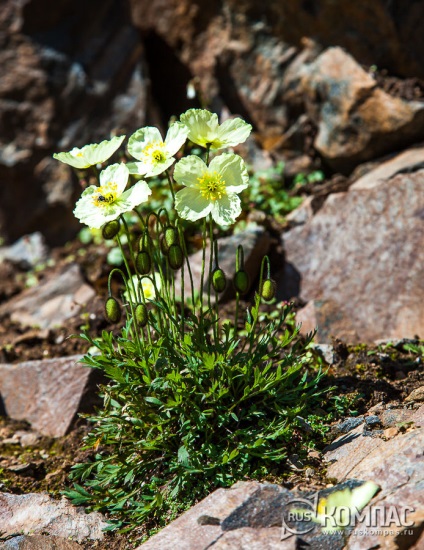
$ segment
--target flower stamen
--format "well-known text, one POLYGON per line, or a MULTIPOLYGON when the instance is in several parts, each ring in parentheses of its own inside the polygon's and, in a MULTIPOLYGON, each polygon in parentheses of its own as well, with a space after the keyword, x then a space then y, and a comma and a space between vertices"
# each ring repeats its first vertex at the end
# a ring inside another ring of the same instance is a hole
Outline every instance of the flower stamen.
POLYGON ((197 178, 199 183, 198 185, 201 195, 208 200, 214 201, 219 200, 223 197, 222 196, 227 194, 226 189, 226 185, 225 181, 221 175, 216 171, 212 172, 214 173, 205 172, 201 178, 197 178))
POLYGON ((167 157, 164 151, 165 146, 164 142, 157 141, 149 144, 144 148, 143 155, 147 162, 151 161, 155 164, 166 161, 167 157))
POLYGON ((114 203, 117 197, 117 184, 110 182, 107 185, 99 187, 97 191, 99 191, 95 195, 93 201, 96 206, 101 207, 114 203))

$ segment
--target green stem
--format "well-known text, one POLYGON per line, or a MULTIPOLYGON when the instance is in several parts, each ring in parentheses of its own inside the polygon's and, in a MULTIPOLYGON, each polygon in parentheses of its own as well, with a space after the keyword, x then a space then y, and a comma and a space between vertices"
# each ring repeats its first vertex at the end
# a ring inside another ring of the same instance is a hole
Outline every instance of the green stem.
MULTIPOLYGON (((185 313, 184 309, 185 301, 185 267, 184 262, 181 268, 181 310, 180 314, 181 320, 181 338, 184 339, 185 319, 185 313)), ((177 219, 176 227, 179 236, 179 240, 181 244, 184 256, 187 258, 185 247, 185 243, 184 234, 180 225, 177 219)))
MULTIPOLYGON (((137 295, 134 283, 128 263, 123 248, 119 235, 117 235, 117 240, 128 276, 128 281, 127 288, 128 292, 129 290, 128 286, 131 285, 132 291, 135 299, 137 295)), ((136 341, 140 354, 142 349, 141 342, 139 336, 139 328, 137 325, 134 308, 133 301, 129 298, 129 303, 131 312, 132 320, 135 325, 135 331, 133 331, 134 324, 131 324, 131 330, 136 341)), ((132 294, 129 291, 128 294, 132 294)), ((131 298, 131 296, 128 297, 131 298)))
POLYGON ((203 295, 204 277, 205 273, 206 255, 206 235, 207 231, 206 224, 206 218, 203 219, 202 236, 202 264, 201 271, 199 301, 200 299, 200 307, 199 320, 203 320, 203 295))
POLYGON ((234 328, 233 337, 236 338, 238 330, 238 324, 239 308, 240 296, 239 292, 236 291, 236 300, 235 315, 234 328))
MULTIPOLYGON (((221 336, 220 320, 219 309, 219 294, 216 290, 215 293, 215 305, 216 327, 216 343, 220 342, 221 336)), ((214 241, 214 246, 213 251, 214 249, 215 268, 219 270, 219 265, 218 248, 217 241, 214 241)))
MULTIPOLYGON (((218 343, 218 339, 217 326, 218 319, 214 317, 212 308, 211 297, 212 275, 212 271, 214 255, 214 248, 213 225, 213 220, 211 215, 209 215, 209 225, 210 247, 209 269, 208 276, 208 285, 207 289, 208 293, 208 309, 209 309, 213 325, 213 330, 215 345, 218 343)), ((217 259, 214 260, 217 262, 217 259)))
POLYGON ((174 203, 175 201, 175 194, 174 190, 173 183, 169 170, 166 170, 166 173, 170 187, 172 197, 173 201, 174 203))

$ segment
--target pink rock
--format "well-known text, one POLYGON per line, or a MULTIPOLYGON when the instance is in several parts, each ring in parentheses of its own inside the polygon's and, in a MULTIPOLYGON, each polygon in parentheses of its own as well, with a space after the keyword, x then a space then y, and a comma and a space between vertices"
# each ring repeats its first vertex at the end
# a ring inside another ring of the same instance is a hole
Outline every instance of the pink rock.
POLYGON ((318 327, 317 342, 331 342, 332 335, 350 342, 372 342, 380 338, 395 339, 424 335, 424 286, 423 281, 424 249, 422 245, 424 236, 424 169, 409 173, 400 173, 387 180, 376 179, 373 186, 360 187, 360 180, 347 192, 330 195, 320 210, 307 222, 283 234, 286 259, 285 272, 278 284, 278 292, 284 295, 298 296, 308 303, 304 318, 309 321, 308 328, 315 323, 318 327))
POLYGON ((338 171, 347 172, 360 163, 380 156, 385 153, 393 151, 405 144, 423 139, 424 102, 408 102, 390 95, 378 87, 373 77, 368 73, 347 53, 341 47, 333 47, 326 50, 304 70, 303 87, 307 95, 310 113, 318 127, 318 133, 314 143, 315 147, 330 165, 338 171))
POLYGON ((42 434, 53 437, 60 437, 67 433, 76 417, 78 412, 88 412, 97 398, 96 387, 100 380, 98 372, 79 363, 81 354, 69 357, 25 362, 18 364, 0 364, 0 395, 7 415, 12 419, 29 421, 33 428, 42 434))
POLYGON ((256 482, 246 482, 238 483, 229 489, 218 489, 166 527, 156 535, 140 546, 140 550, 173 550, 177 548, 184 548, 184 550, 199 550, 207 547, 223 534, 219 523, 234 510, 249 498, 261 485, 256 482), (215 518, 215 522, 197 521, 203 516, 215 518))
POLYGON ((0 317, 9 314, 12 320, 26 326, 37 326, 43 329, 62 325, 66 320, 77 314, 86 303, 96 295, 94 289, 84 282, 79 266, 75 265, 67 266, 59 273, 50 274, 48 278, 35 286, 24 291, 4 304, 0 308, 0 317))

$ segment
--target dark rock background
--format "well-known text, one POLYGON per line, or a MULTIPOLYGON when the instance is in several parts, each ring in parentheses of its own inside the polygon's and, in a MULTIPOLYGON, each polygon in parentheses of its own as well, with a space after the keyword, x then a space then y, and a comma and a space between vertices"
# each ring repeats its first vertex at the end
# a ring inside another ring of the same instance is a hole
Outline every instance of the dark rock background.
MULTIPOLYGON (((187 99, 187 83, 193 81, 204 104, 219 112, 242 115, 253 124, 258 145, 285 159, 302 158, 301 165, 307 169, 322 163, 329 174, 336 170, 349 173, 359 162, 398 148, 402 140, 407 144, 424 137, 422 105, 410 107, 416 119, 413 130, 408 126, 399 139, 383 139, 369 153, 334 150, 333 143, 311 143, 326 111, 332 108, 331 98, 336 85, 327 74, 312 82, 301 71, 328 47, 341 46, 360 64, 387 70, 395 79, 394 90, 400 95, 397 77, 415 79, 424 77, 424 34, 420 25, 424 15, 424 2, 411 0, 359 1, 305 0, 259 2, 255 0, 201 2, 197 0, 64 0, 26 0, 19 2, 4 0, 0 13, 0 235, 9 243, 40 228, 49 244, 62 244, 74 234, 78 226, 72 214, 72 206, 80 191, 68 168, 52 160, 51 153, 107 138, 112 133, 131 132, 145 124, 165 125, 170 117, 199 102, 187 99), (305 150, 310 158, 305 161, 305 150)), ((367 123, 359 112, 356 129, 335 126, 337 148, 349 132, 356 136, 367 123)), ((369 81, 348 108, 349 112, 376 88, 369 81)), ((372 143, 381 129, 372 128, 372 143)), ((364 70, 363 79, 372 79, 364 70)), ((362 148, 367 151, 368 136, 362 148)), ((421 91, 419 80, 414 89, 421 91)))

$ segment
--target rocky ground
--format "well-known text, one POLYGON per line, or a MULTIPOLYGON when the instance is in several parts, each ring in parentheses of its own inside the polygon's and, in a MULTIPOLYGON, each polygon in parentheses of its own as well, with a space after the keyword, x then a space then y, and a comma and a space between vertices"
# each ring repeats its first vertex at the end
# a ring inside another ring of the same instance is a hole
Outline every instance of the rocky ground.
MULTIPOLYGON (((119 330, 107 324, 102 311, 113 249, 88 236, 75 237, 80 228, 71 212, 82 187, 67 166, 53 161, 52 153, 124 133, 129 135, 144 124, 166 128, 169 118, 191 107, 208 106, 224 119, 238 113, 254 126, 252 137, 237 151, 247 159, 257 191, 246 198, 244 211, 234 235, 224 234, 220 246, 221 263, 231 278, 237 244, 243 243, 254 292, 261 256, 269 253, 279 301, 293 300, 303 334, 317 327, 316 346, 309 351, 328 371, 325 383, 332 386, 332 415, 326 414, 327 399, 313 422, 322 428, 310 452, 291 453, 280 477, 259 483, 248 480, 229 490, 219 489, 142 545, 147 549, 217 549, 348 548, 420 549, 423 545, 424 315, 424 50, 421 26, 424 4, 416 1, 281 1, 233 0, 124 1, 94 0, 88 4, 5 0, 0 17, 0 191, 0 549, 124 549, 136 547, 147 531, 144 525, 131 536, 103 533, 106 517, 75 508, 61 497, 72 465, 90 455, 80 447, 88 426, 78 415, 96 407, 99 375, 80 366, 77 361, 87 350, 87 342, 71 336, 85 330, 96 336, 104 329, 119 330), (354 485, 360 480, 373 480, 380 488, 371 505, 387 510, 411 508, 409 528, 403 524, 381 535, 382 517, 367 532, 326 536, 319 527, 302 535, 287 536, 281 510, 289 500, 354 485)), ((227 292, 224 314, 234 313, 233 295, 227 292)), ((299 437, 312 427, 300 418, 299 437)), ((197 235, 189 235, 193 255, 198 247, 197 235)))
MULTIPOLYGON (((102 297, 106 293, 107 247, 93 242, 83 245, 79 239, 50 251, 32 235, 16 245, 12 256, 9 248, 3 247, 2 280, 0 346, 0 390, 3 412, 0 428, 0 515, 4 548, 130 548, 136 545, 137 538, 146 534, 142 527, 132 537, 101 533, 105 518, 98 514, 84 515, 61 498, 61 491, 71 485, 68 476, 71 466, 89 457, 90 451, 81 451, 81 440, 88 427, 77 415, 96 406, 96 389, 101 380, 97 373, 75 364, 87 348, 87 342, 70 336, 87 329, 92 335, 110 327, 104 319, 102 297), (16 246, 24 247, 18 255, 16 246)), ((328 329, 318 323, 318 344, 311 350, 329 370, 325 383, 334 387, 331 395, 340 397, 340 412, 329 417, 324 410, 317 412, 316 421, 328 427, 316 440, 315 449, 303 456, 291 455, 277 485, 247 482, 232 490, 219 490, 146 543, 146 548, 197 548, 200 536, 218 548, 233 548, 237 544, 244 548, 292 548, 296 536, 280 542, 281 520, 276 519, 276 510, 284 500, 331 487, 350 479, 374 480, 383 488, 375 501, 419 508, 421 498, 418 486, 422 473, 416 462, 420 455, 424 406, 423 379, 424 343, 417 337, 361 342, 358 334, 353 341, 325 337, 332 332, 332 315, 327 315, 328 329), (265 515, 259 519, 249 511, 258 498, 265 515), (402 472, 408 472, 407 478, 398 484, 402 472), (202 524, 202 517, 216 518, 202 524)), ((220 250, 228 272, 238 242, 244 242, 248 267, 254 282, 257 275, 257 256, 268 251, 277 263, 276 277, 287 271, 287 262, 277 269, 282 247, 275 238, 276 226, 265 223, 222 239, 220 250)), ((318 187, 279 229, 285 242, 290 244, 291 234, 315 223, 326 204, 314 214, 310 204, 321 196, 323 185, 318 187)), ((405 534, 412 548, 424 525, 418 515, 412 533, 405 534)), ((296 306, 298 318, 302 318, 309 306, 300 296, 296 306)), ((350 202, 343 196, 352 192, 355 184, 335 197, 344 197, 344 219, 350 202)), ((386 320, 375 327, 377 337, 387 330, 386 320)), ((391 171, 383 164, 376 168, 390 178, 391 171)), ((349 547, 365 548, 364 542, 352 540, 349 547)), ((364 309, 377 306, 378 296, 364 305, 364 309)), ((226 308, 229 315, 234 306, 230 295, 226 308)), ((316 545, 322 535, 318 529, 311 544, 316 545)), ((338 548, 345 544, 340 536, 333 544, 338 548)), ((360 256, 356 255, 356 269, 361 270, 360 256)), ((277 287, 280 293, 286 291, 280 281, 277 287)), ((392 535, 394 545, 401 535, 392 535)), ((379 293, 389 292, 382 284, 379 293)), ((355 329, 353 317, 348 328, 355 329)), ((361 223, 351 218, 350 225, 361 223)), ((371 213, 374 207, 368 199, 371 213)))

